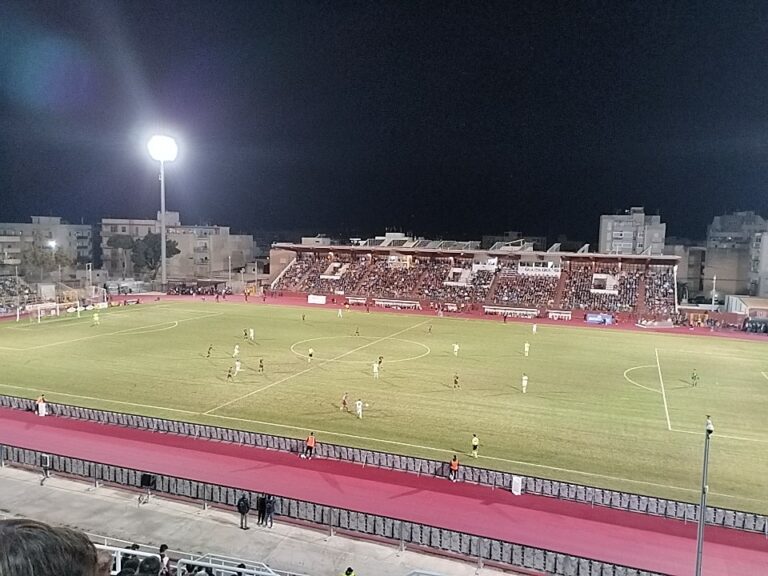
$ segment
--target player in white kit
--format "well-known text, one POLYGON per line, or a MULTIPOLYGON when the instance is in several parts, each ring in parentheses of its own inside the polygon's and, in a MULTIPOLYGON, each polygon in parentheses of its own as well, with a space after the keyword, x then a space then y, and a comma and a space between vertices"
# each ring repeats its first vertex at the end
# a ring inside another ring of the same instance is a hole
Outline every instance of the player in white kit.
POLYGON ((235 369, 234 376, 238 376, 237 375, 241 370, 241 363, 240 359, 236 359, 235 364, 235 369))
POLYGON ((239 357, 240 352, 240 348, 238 344, 235 344, 233 352, 232 357, 235 358, 239 357))
POLYGON ((454 356, 458 356, 458 355, 460 348, 459 344, 458 343, 454 343, 453 346, 453 350, 454 356))
POLYGON ((373 373, 373 378, 375 379, 379 379, 379 366, 378 362, 374 362, 372 365, 373 373))
POLYGON ((528 377, 526 373, 523 373, 521 382, 522 392, 525 394, 527 390, 528 381, 528 377))
POLYGON ((255 330, 252 328, 250 328, 249 331, 249 338, 251 342, 254 342, 255 338, 255 330))
POLYGON ((529 356, 530 345, 529 342, 525 342, 524 347, 524 356, 527 357, 529 356))
POLYGON ((535 335, 537 332, 537 325, 535 322, 532 326, 532 333, 535 335))
POLYGON ((363 403, 361 399, 358 399, 355 403, 355 409, 356 415, 358 419, 362 419, 363 417, 363 403))

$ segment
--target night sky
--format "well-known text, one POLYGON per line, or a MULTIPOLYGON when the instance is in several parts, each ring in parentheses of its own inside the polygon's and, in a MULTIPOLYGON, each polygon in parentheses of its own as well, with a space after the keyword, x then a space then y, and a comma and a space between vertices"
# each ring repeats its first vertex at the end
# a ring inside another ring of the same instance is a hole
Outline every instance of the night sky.
POLYGON ((764 2, 592 2, 568 9, 548 2, 366 2, 218 1, 44 2, 7 0, 0 4, 0 221, 28 221, 30 214, 60 215, 74 222, 97 222, 102 216, 151 217, 159 206, 157 167, 146 155, 145 140, 157 126, 180 138, 180 159, 167 168, 168 208, 181 211, 183 222, 223 224, 245 232, 292 228, 332 233, 374 234, 388 227, 434 237, 472 238, 509 229, 595 240, 600 215, 638 204, 667 221, 667 235, 702 237, 713 214, 740 208, 768 212, 768 5, 764 2))

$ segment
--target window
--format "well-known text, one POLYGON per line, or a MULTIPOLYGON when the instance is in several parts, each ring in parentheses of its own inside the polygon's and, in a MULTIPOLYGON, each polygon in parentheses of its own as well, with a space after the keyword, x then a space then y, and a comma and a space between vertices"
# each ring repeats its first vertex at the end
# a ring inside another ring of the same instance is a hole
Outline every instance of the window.
POLYGON ((110 232, 115 233, 117 232, 117 226, 113 225, 111 226, 110 227, 110 232))
POLYGON ((127 229, 126 225, 121 227, 121 232, 124 233, 126 233, 127 229))

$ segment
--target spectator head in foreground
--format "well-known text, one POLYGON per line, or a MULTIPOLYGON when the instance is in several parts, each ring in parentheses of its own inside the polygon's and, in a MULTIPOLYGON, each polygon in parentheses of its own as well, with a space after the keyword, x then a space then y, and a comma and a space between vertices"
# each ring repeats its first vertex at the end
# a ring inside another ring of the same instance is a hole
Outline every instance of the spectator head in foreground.
POLYGON ((143 558, 139 566, 139 574, 143 576, 144 575, 150 575, 154 576, 158 575, 162 567, 160 559, 156 557, 152 556, 143 558))
POLYGON ((109 574, 111 557, 104 557, 100 559, 94 546, 83 532, 67 528, 54 527, 31 519, 0 520, 0 576, 56 576, 65 574, 69 576, 105 576, 109 574))

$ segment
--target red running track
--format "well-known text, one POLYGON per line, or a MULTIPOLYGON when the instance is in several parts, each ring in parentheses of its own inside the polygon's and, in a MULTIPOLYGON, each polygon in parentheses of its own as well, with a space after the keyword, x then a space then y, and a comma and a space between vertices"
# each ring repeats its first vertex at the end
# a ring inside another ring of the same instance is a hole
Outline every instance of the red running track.
MULTIPOLYGON (((508 491, 426 477, 331 460, 302 460, 293 454, 108 425, 53 417, 41 418, 32 413, 0 408, 0 443, 150 472, 311 501, 326 505, 376 514, 672 575, 691 575, 695 558, 695 525, 672 520, 535 496, 514 496, 508 491)), ((704 566, 706 576, 737 576, 768 574, 768 540, 760 535, 707 526, 704 566)))

